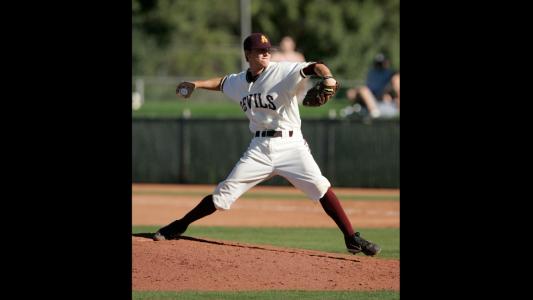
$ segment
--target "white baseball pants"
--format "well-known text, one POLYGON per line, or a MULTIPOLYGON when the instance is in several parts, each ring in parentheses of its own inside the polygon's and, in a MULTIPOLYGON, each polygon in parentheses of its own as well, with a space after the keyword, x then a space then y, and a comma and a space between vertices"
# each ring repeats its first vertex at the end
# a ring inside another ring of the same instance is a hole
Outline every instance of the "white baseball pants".
POLYGON ((319 201, 327 191, 331 184, 322 174, 311 153, 309 148, 300 131, 296 130, 291 138, 287 131, 283 131, 283 137, 257 137, 253 138, 248 148, 227 178, 218 184, 213 194, 213 201, 216 208, 220 210, 228 210, 239 197, 255 185, 276 175, 286 178, 290 183, 303 192, 312 200, 319 201))

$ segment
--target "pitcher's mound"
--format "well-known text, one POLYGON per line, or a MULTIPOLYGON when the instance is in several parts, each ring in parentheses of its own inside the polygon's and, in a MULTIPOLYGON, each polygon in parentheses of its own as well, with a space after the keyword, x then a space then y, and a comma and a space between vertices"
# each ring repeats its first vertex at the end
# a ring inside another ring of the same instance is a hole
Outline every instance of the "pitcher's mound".
POLYGON ((136 234, 132 239, 132 290, 171 291, 194 290, 199 291, 280 290, 399 290, 399 261, 373 258, 362 255, 336 254, 316 251, 247 244, 183 236, 180 240, 161 241, 155 242, 150 239, 148 234, 136 234))

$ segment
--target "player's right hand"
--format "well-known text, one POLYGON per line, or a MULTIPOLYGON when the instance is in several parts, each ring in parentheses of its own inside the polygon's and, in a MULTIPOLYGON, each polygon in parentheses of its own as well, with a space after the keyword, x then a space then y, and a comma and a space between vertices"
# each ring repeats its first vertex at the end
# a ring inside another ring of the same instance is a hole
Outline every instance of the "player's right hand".
POLYGON ((195 84, 190 82, 183 82, 179 84, 178 85, 176 89, 176 95, 179 96, 186 98, 189 98, 192 94, 195 88, 195 84))

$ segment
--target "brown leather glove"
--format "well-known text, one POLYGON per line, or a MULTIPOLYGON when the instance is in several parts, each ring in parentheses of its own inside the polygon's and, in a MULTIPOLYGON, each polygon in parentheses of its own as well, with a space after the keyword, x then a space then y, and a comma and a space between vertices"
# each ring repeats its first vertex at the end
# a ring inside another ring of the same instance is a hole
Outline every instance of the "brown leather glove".
POLYGON ((303 100, 303 105, 308 106, 320 106, 326 103, 335 95, 339 88, 339 84, 338 82, 333 86, 328 86, 324 84, 324 80, 321 80, 312 87, 306 94, 303 100))

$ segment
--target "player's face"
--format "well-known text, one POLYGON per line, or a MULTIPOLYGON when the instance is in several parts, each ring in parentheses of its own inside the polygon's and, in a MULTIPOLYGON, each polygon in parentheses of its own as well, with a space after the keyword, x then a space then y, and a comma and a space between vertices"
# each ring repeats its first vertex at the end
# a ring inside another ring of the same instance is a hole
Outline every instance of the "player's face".
POLYGON ((251 65, 263 67, 267 67, 270 61, 271 55, 271 50, 269 49, 252 49, 250 52, 249 60, 250 64, 251 65))

